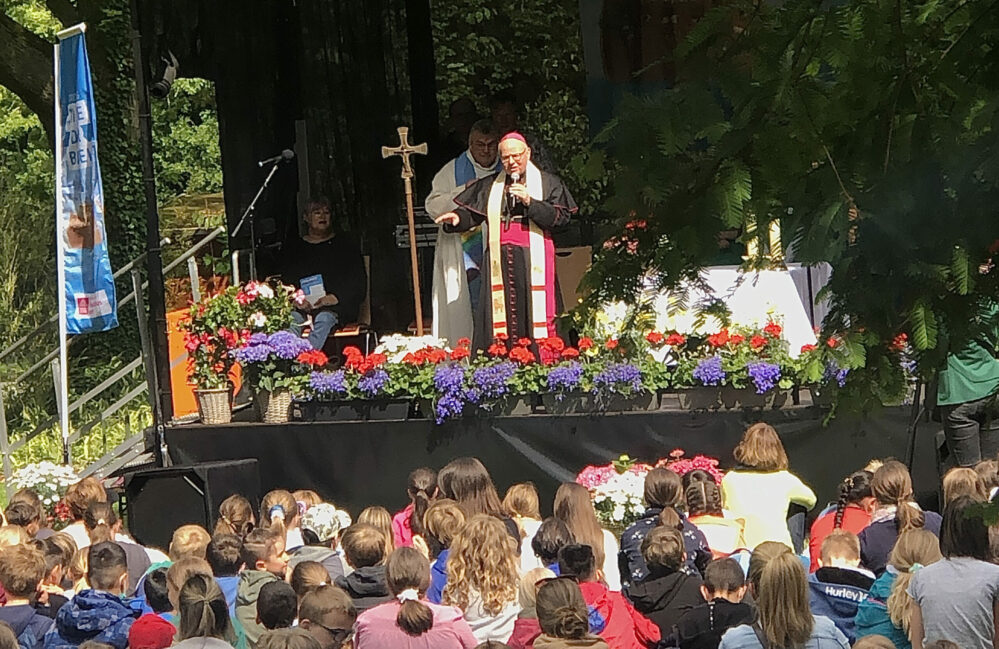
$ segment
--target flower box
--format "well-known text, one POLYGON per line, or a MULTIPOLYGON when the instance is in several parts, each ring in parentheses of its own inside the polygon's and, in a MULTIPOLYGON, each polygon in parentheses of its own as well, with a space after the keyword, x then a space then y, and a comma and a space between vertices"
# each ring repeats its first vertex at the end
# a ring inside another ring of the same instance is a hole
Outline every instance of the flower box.
POLYGON ((722 402, 726 410, 745 409, 755 410, 768 409, 779 409, 787 403, 789 391, 780 389, 774 389, 762 394, 757 393, 754 388, 736 388, 728 386, 721 390, 722 402))
POLYGON ((407 399, 377 399, 373 400, 354 399, 348 400, 313 401, 297 401, 293 406, 293 418, 297 421, 317 422, 328 421, 369 421, 404 420, 408 418, 411 410, 411 401, 407 399))
POLYGON ((629 395, 614 394, 608 395, 587 395, 586 404, 588 411, 597 413, 604 412, 630 412, 657 409, 659 401, 657 394, 645 391, 629 395))
POLYGON ((576 392, 562 393, 545 392, 541 394, 541 399, 544 410, 547 414, 556 415, 579 414, 589 412, 588 401, 588 395, 580 391, 576 392))
MULTIPOLYGON (((722 397, 722 388, 718 387, 693 387, 679 390, 674 393, 680 409, 691 411, 700 411, 717 410, 721 408, 723 404, 722 397)), ((663 402, 667 402, 665 396, 663 402)))
POLYGON ((535 395, 514 395, 503 398, 496 402, 480 404, 475 409, 477 415, 486 417, 495 416, 525 416, 533 414, 536 400, 535 395))

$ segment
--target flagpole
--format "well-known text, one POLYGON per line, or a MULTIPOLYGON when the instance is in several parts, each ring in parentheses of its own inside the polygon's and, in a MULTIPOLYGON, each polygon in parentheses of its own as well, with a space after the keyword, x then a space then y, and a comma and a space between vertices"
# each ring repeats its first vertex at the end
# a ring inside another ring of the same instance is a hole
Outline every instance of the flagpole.
POLYGON ((59 318, 59 343, 58 392, 57 397, 63 452, 63 464, 70 465, 69 429, 68 346, 64 232, 62 227, 63 221, 63 136, 64 124, 60 89, 61 85, 61 74, 59 42, 63 39, 86 31, 86 25, 82 23, 59 32, 54 47, 54 83, 55 137, 55 174, 56 178, 55 207, 56 226, 55 231, 57 254, 57 287, 59 318))

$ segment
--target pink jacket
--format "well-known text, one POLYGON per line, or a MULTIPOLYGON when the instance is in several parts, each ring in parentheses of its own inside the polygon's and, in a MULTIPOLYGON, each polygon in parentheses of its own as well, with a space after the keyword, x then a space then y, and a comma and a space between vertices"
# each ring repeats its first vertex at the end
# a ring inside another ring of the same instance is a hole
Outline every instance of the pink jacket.
POLYGON ((394 539, 394 544, 396 548, 403 547, 412 547, 413 543, 413 533, 410 522, 411 516, 414 510, 414 506, 411 502, 407 507, 393 516, 392 523, 392 527, 394 539))
POLYGON ((433 626, 429 631, 418 637, 410 636, 397 625, 396 618, 401 605, 394 600, 377 606, 362 613, 355 623, 354 649, 474 649, 479 644, 459 608, 432 604, 425 601, 421 602, 432 610, 434 619, 433 626))

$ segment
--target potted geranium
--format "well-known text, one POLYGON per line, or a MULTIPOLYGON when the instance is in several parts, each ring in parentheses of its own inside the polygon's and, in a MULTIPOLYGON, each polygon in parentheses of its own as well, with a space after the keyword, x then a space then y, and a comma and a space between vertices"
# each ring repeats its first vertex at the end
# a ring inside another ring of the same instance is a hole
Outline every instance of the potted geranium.
POLYGON ((312 349, 308 341, 290 331, 282 330, 271 334, 257 333, 250 336, 246 346, 236 352, 236 356, 243 367, 250 384, 256 388, 256 401, 261 418, 265 423, 280 423, 289 421, 292 397, 303 392, 308 382, 310 373, 314 368, 326 365, 328 357, 321 351, 312 349))
POLYGON ((231 287, 222 292, 208 297, 190 306, 189 312, 179 325, 180 329, 185 332, 184 341, 188 357, 188 380, 194 386, 200 419, 204 424, 223 424, 231 421, 233 383, 232 374, 236 350, 243 346, 250 334, 241 305, 237 300, 239 289, 231 287))

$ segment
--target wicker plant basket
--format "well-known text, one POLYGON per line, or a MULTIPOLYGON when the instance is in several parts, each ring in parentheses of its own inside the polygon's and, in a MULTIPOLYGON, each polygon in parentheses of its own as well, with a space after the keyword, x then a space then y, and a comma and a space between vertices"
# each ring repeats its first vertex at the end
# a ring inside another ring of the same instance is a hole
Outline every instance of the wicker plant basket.
POLYGON ((260 390, 257 394, 257 402, 261 420, 265 423, 284 423, 290 421, 291 408, 292 404, 292 395, 291 391, 285 388, 279 388, 273 391, 260 390))
POLYGON ((205 389, 196 389, 195 392, 199 416, 202 423, 208 425, 228 424, 232 419, 232 387, 225 388, 205 389))

